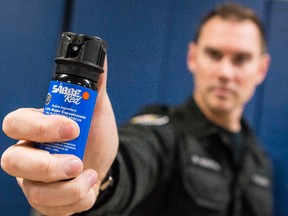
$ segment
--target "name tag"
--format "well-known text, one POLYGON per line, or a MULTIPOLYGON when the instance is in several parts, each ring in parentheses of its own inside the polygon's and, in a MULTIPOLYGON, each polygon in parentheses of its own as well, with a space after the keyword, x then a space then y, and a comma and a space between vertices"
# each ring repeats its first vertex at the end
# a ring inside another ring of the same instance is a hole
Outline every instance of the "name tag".
POLYGON ((198 154, 195 154, 191 156, 191 160, 193 164, 198 166, 201 167, 218 172, 221 170, 221 165, 216 161, 212 159, 197 155, 198 154))

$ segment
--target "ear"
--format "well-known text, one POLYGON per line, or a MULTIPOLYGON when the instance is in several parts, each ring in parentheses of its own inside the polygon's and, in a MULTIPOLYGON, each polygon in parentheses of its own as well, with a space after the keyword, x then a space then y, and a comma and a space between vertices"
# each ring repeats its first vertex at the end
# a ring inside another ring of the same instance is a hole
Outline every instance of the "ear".
POLYGON ((192 42, 190 43, 189 43, 187 55, 187 66, 190 72, 193 73, 194 73, 196 65, 195 62, 196 62, 197 54, 197 49, 198 47, 196 43, 192 42))
POLYGON ((259 66, 257 78, 257 83, 258 85, 262 83, 266 77, 268 70, 270 65, 271 59, 270 55, 267 53, 266 53, 261 56, 261 60, 259 61, 261 61, 259 66))

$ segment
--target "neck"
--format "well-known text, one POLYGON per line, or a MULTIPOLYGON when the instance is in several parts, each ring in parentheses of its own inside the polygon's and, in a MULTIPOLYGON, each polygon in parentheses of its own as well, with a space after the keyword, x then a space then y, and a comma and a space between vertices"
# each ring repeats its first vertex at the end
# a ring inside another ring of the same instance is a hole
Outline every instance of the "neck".
POLYGON ((232 132, 239 132, 241 129, 241 119, 243 111, 243 109, 237 108, 239 109, 234 109, 230 111, 225 111, 213 109, 211 109, 198 101, 196 96, 195 98, 194 96, 196 103, 207 119, 221 127, 226 129, 232 132))

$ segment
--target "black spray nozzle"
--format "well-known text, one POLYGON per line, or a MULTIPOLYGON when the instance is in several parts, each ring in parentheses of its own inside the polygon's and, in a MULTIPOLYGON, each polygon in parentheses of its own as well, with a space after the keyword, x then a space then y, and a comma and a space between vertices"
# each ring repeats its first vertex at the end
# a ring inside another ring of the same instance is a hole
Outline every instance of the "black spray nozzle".
POLYGON ((63 32, 62 36, 59 49, 58 54, 55 60, 57 65, 55 73, 64 73, 73 75, 88 79, 97 82, 99 78, 100 73, 104 72, 103 67, 106 54, 106 42, 100 38, 96 36, 91 36, 80 34, 78 35, 74 33, 70 32, 63 32))

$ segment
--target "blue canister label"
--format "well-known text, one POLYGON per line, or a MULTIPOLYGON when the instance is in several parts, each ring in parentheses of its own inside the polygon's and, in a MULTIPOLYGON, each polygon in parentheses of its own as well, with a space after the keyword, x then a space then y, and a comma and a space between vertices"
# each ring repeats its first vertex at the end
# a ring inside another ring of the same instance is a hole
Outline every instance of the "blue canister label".
POLYGON ((77 122, 80 128, 80 133, 77 139, 65 142, 43 143, 37 143, 38 148, 46 150, 51 153, 62 154, 72 154, 77 156, 81 159, 83 159, 85 148, 94 109, 96 99, 97 95, 97 91, 77 85, 69 83, 56 81, 51 81, 50 84, 45 104, 44 114, 51 115, 60 115, 65 116, 77 122))

